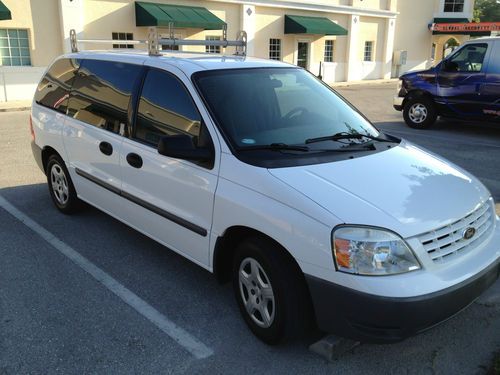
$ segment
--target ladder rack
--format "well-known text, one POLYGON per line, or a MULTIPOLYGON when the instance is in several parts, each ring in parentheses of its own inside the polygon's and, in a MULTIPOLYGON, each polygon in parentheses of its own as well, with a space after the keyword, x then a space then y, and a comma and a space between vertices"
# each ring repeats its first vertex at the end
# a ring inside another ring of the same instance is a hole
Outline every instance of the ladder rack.
POLYGON ((236 47, 235 55, 245 56, 247 51, 247 35, 245 31, 240 31, 237 36, 236 40, 227 40, 227 25, 224 26, 223 31, 222 40, 202 40, 180 39, 175 39, 173 24, 169 24, 169 38, 160 38, 158 32, 157 27, 148 27, 148 40, 125 40, 103 39, 77 39, 75 29, 70 29, 70 43, 72 52, 78 52, 78 43, 91 43, 114 44, 141 45, 148 45, 148 52, 150 56, 158 56, 162 54, 159 46, 218 46, 222 48, 232 47, 236 47))

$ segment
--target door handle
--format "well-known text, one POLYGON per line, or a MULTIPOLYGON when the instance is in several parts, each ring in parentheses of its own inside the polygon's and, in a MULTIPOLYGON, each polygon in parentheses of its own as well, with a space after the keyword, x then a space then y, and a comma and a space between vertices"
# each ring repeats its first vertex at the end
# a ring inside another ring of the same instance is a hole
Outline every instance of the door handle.
POLYGON ((129 153, 126 157, 128 164, 135 168, 141 168, 143 164, 143 161, 141 157, 137 154, 133 153, 129 153))
POLYGON ((100 142, 99 147, 100 151, 104 154, 109 156, 110 155, 113 153, 113 147, 110 143, 103 141, 104 142, 100 142))

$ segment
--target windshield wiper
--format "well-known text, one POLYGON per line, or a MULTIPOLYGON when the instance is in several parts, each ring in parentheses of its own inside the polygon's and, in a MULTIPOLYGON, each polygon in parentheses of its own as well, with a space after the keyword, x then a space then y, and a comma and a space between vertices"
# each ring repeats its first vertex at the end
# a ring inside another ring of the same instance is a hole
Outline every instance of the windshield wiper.
POLYGON ((265 150, 280 151, 284 150, 289 151, 297 151, 306 152, 310 151, 309 147, 305 146, 290 145, 283 143, 271 143, 273 144, 265 145, 258 145, 243 147, 238 148, 238 151, 261 150, 265 150))
POLYGON ((280 151, 289 151, 312 152, 316 152, 320 153, 327 152, 348 152, 367 151, 374 150, 373 145, 359 144, 358 147, 354 147, 334 149, 311 149, 306 146, 294 145, 290 145, 282 143, 273 143, 268 145, 258 145, 243 147, 236 149, 239 151, 263 150, 280 151))
POLYGON ((387 139, 374 136, 366 134, 356 133, 351 134, 346 132, 340 132, 342 133, 337 133, 331 136, 327 136, 307 139, 305 142, 307 144, 313 143, 330 140, 335 141, 349 139, 359 139, 366 138, 382 142, 394 142, 387 139))

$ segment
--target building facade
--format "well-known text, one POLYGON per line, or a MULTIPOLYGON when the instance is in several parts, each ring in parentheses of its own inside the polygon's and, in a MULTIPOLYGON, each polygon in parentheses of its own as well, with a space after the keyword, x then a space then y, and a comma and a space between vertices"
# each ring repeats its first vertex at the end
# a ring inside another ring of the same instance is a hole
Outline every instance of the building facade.
MULTIPOLYGON (((218 39, 222 37, 222 25, 227 24, 228 38, 233 39, 241 29, 248 34, 248 55, 264 58, 277 59, 304 67, 328 83, 336 82, 391 78, 409 70, 425 68, 442 58, 450 39, 462 43, 469 35, 436 34, 429 27, 436 22, 459 22, 472 18, 473 0, 316 0, 310 1, 288 0, 150 0, 143 2, 128 0, 0 0, 0 101, 22 100, 31 98, 37 83, 46 67, 56 56, 69 51, 69 30, 75 28, 78 38, 93 39, 115 39, 116 43, 106 46, 88 43, 84 44, 84 49, 132 48, 127 40, 146 39, 148 26, 158 26, 160 34, 169 35, 169 29, 166 17, 173 23, 175 39, 218 39)), ((184 51, 220 52, 219 47, 200 47, 182 46, 184 51)))

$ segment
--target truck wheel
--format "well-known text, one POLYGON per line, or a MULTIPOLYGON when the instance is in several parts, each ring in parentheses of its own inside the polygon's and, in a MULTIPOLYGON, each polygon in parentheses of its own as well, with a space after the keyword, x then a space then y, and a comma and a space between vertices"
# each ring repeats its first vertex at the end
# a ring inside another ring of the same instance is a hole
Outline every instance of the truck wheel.
POLYGON ((305 282, 298 268, 288 256, 284 254, 282 249, 271 241, 260 237, 253 237, 241 243, 236 250, 233 265, 233 287, 236 299, 244 319, 250 329, 259 339, 269 344, 276 344, 286 339, 302 336, 310 326, 312 307, 305 282))
POLYGON ((430 99, 424 96, 416 98, 411 99, 404 105, 403 112, 403 116, 406 123, 409 127, 419 129, 427 129, 431 127, 435 122, 437 118, 437 112, 434 105, 433 101, 430 99))
POLYGON ((57 155, 51 155, 48 160, 46 169, 49 192, 55 205, 58 210, 65 214, 70 214, 79 210, 83 206, 82 201, 78 197, 68 171, 63 160, 57 155))

